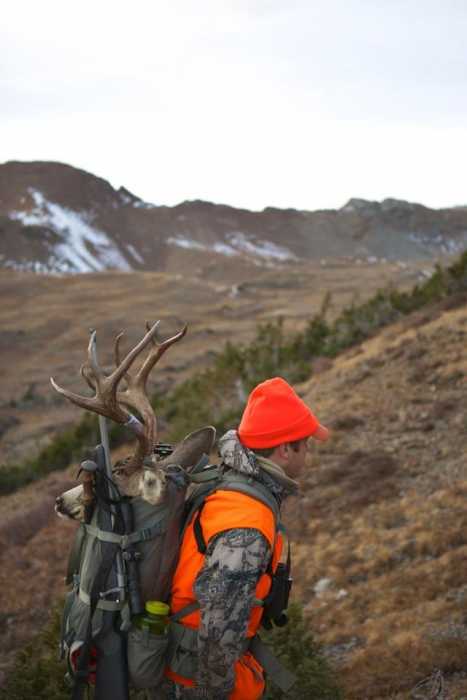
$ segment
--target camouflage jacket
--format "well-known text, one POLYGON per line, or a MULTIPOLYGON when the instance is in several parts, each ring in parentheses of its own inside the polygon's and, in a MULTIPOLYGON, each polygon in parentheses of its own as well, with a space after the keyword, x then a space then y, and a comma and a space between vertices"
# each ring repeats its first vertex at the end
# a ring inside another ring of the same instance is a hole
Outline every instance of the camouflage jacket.
MULTIPOLYGON (((195 594, 200 604, 201 620, 198 637, 199 671, 196 680, 196 687, 191 689, 169 684, 168 697, 186 700, 202 698, 212 700, 227 700, 234 686, 234 665, 242 653, 258 578, 266 571, 271 555, 269 543, 257 529, 238 528, 221 533, 209 542, 203 567, 198 574, 194 586, 195 594)), ((287 495, 296 491, 299 485, 287 477, 281 468, 242 446, 238 439, 236 432, 231 430, 222 437, 219 444, 220 454, 224 465, 252 476, 268 488, 280 503, 287 495)))

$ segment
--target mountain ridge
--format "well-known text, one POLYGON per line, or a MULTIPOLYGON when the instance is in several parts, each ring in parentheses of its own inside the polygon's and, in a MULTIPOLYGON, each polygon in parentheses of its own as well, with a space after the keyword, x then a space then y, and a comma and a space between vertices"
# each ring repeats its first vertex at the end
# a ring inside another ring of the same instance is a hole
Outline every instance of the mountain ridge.
POLYGON ((214 266, 231 273, 246 269, 252 272, 258 267, 281 267, 329 258, 348 258, 354 261, 381 259, 405 261, 423 258, 437 259, 441 256, 461 252, 467 245, 467 208, 431 209, 423 205, 390 198, 378 202, 352 197, 341 209, 313 211, 267 207, 258 212, 197 199, 184 201, 172 207, 146 202, 122 186, 118 190, 104 179, 66 164, 44 161, 23 162, 10 161, 0 166, 0 266, 51 274, 97 272, 113 269, 125 271, 139 270, 207 274, 214 266))

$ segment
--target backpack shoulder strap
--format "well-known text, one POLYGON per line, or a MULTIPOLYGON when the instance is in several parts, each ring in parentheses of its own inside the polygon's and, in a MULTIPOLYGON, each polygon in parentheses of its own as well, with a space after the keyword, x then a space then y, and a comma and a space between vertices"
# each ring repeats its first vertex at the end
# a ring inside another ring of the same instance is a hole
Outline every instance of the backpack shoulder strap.
POLYGON ((192 481, 199 484, 189 499, 182 536, 195 515, 194 532, 199 551, 205 554, 207 545, 203 535, 200 518, 207 498, 217 491, 234 491, 242 493, 262 503, 271 510, 274 518, 276 531, 280 525, 280 511, 278 502, 270 491, 253 477, 231 470, 225 473, 222 467, 214 465, 191 477, 192 481))
POLYGON ((253 477, 239 472, 231 471, 224 475, 218 486, 218 490, 226 490, 239 492, 249 496, 259 501, 269 508, 273 513, 277 529, 280 519, 280 512, 279 503, 270 490, 253 477))
POLYGON ((278 501, 274 496, 266 487, 253 477, 233 470, 225 472, 222 465, 210 465, 203 469, 190 475, 190 481, 198 486, 188 500, 189 507, 187 521, 189 522, 193 513, 210 494, 218 490, 224 490, 237 491, 256 499, 260 501, 269 508, 273 513, 277 523, 280 519, 280 511, 278 501))
POLYGON ((207 497, 217 489, 222 479, 222 467, 219 465, 209 465, 202 470, 195 473, 190 474, 190 482, 196 487, 186 501, 184 523, 181 533, 182 538, 194 514, 201 508, 202 508, 207 497))

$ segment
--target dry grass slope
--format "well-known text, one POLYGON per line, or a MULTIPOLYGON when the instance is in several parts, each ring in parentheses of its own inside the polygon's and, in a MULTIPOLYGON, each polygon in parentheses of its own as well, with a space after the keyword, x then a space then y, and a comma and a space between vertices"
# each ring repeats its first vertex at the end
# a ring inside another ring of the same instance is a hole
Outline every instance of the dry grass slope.
POLYGON ((333 440, 316 452, 298 513, 290 517, 295 538, 299 540, 296 568, 300 597, 304 600, 310 623, 320 634, 337 666, 348 698, 406 698, 416 683, 440 668, 455 699, 467 693, 467 422, 466 369, 467 310, 465 306, 430 319, 417 317, 393 327, 338 359, 332 368, 301 387, 306 398, 334 428, 333 440), (330 578, 327 589, 317 596, 313 590, 318 581, 330 578))

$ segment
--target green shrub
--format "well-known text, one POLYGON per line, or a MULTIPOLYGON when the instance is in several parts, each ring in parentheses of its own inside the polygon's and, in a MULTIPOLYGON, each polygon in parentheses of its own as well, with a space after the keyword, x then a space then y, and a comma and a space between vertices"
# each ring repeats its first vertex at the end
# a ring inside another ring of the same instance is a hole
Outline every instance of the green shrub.
POLYGON ((13 492, 38 478, 38 474, 34 470, 33 463, 28 461, 20 465, 10 465, 0 467, 0 495, 5 495, 13 492))
POLYGON ((467 290, 467 250, 447 269, 448 276, 447 281, 447 285, 449 293, 455 293, 467 290))
MULTIPOLYGON (((319 646, 314 640, 312 633, 304 621, 301 607, 296 603, 289 606, 289 623, 283 628, 274 628, 271 632, 261 635, 287 669, 294 673, 297 677, 296 683, 287 694, 287 700, 340 700, 344 697, 336 682, 335 674, 322 654, 319 646)), ((278 700, 285 697, 283 693, 269 682, 265 696, 266 700, 278 700)))
MULTIPOLYGON (((34 457, 26 460, 21 464, 0 466, 0 496, 8 494, 54 471, 64 469, 70 464, 83 458, 83 453, 87 448, 91 448, 100 442, 97 417, 85 412, 77 425, 60 433, 34 457)), ((121 426, 112 423, 109 427, 109 437, 114 447, 124 443, 130 439, 128 431, 121 426)))
POLYGON ((0 700, 70 700, 70 689, 65 680, 65 667, 58 657, 58 644, 60 625, 61 610, 57 607, 52 614, 50 623, 18 654, 16 661, 3 686, 0 690, 0 700))

